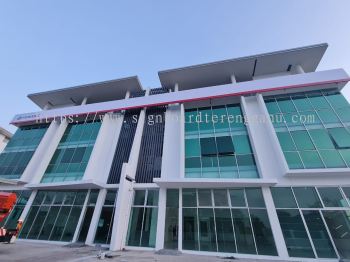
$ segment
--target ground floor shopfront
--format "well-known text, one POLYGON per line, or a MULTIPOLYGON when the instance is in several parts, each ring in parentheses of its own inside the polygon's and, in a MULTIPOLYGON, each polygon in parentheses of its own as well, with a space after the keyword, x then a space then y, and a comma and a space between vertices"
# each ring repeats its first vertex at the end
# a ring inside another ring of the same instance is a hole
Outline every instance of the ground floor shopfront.
POLYGON ((292 258, 327 259, 350 258, 350 187, 251 187, 206 189, 200 188, 164 189, 153 186, 145 187, 137 186, 131 194, 128 214, 122 214, 127 224, 120 223, 118 195, 118 189, 53 190, 18 191, 18 201, 12 213, 4 223, 6 227, 11 227, 18 218, 23 218, 24 222, 19 238, 28 241, 80 242, 91 245, 95 244, 110 245, 112 250, 118 237, 122 239, 122 246, 128 249, 171 249, 200 254, 231 255, 244 257, 265 258, 292 258), (116 228, 115 224, 124 225, 125 229, 116 228))

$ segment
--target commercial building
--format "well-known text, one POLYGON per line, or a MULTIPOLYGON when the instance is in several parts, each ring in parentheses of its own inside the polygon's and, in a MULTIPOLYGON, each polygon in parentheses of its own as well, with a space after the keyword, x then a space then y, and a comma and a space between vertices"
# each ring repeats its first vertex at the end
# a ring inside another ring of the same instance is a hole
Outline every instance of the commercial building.
POLYGON ((20 199, 5 225, 14 225, 18 218, 25 220, 19 241, 42 241, 58 243, 76 242, 107 245, 111 250, 130 249, 172 249, 195 254, 231 255, 238 257, 301 260, 335 260, 350 257, 350 105, 340 92, 350 79, 343 69, 315 71, 327 48, 327 43, 310 46, 158 72, 162 87, 144 90, 137 77, 133 77, 28 95, 42 110, 37 112, 16 115, 11 123, 19 128, 0 157, 1 190, 16 191, 20 199))
POLYGON ((12 137, 12 134, 8 131, 5 129, 0 127, 0 154, 3 151, 11 137, 12 137))

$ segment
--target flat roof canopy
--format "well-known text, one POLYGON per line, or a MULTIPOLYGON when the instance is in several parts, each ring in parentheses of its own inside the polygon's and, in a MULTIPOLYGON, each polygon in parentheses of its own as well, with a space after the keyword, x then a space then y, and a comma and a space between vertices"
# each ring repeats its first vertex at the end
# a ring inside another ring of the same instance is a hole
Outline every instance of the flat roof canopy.
POLYGON ((134 92, 141 91, 142 87, 139 80, 137 76, 130 77, 101 82, 83 85, 61 89, 44 92, 29 94, 28 97, 30 99, 41 108, 44 108, 47 103, 55 107, 63 106, 70 104, 76 104, 80 105, 84 98, 87 97, 87 103, 89 104, 110 101, 115 100, 124 99, 127 91, 134 92))
POLYGON ((303 68, 305 72, 311 72, 315 71, 328 46, 326 43, 314 45, 298 48, 274 52, 227 60, 174 69, 162 71, 158 72, 162 87, 174 89, 175 84, 179 84, 179 90, 184 90, 219 85, 227 84, 231 83, 231 75, 235 75, 237 82, 248 81, 257 76, 280 73, 286 72, 293 69, 294 66, 299 65, 303 68))

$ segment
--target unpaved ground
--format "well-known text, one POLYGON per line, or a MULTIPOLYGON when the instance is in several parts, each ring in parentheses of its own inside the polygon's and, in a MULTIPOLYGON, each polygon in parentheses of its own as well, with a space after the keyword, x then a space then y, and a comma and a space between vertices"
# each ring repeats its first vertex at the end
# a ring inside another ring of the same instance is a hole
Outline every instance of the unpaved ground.
POLYGON ((83 246, 85 247, 70 247, 52 244, 32 243, 18 241, 16 244, 0 244, 0 261, 3 262, 11 261, 40 262, 52 262, 56 261, 75 262, 81 261, 88 262, 97 262, 101 261, 110 262, 153 262, 157 261, 162 262, 217 262, 248 261, 246 262, 258 261, 262 262, 268 260, 236 259, 228 259, 210 256, 199 256, 184 254, 163 255, 148 251, 126 251, 113 253, 114 257, 101 260, 96 257, 99 252, 99 248, 83 246))

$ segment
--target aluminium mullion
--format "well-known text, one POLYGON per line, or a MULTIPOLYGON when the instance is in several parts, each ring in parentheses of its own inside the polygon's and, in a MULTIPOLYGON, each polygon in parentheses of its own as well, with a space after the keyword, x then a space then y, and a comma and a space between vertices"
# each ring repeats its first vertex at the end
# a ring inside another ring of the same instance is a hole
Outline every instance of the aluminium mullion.
MULTIPOLYGON (((62 231, 62 232, 60 240, 61 240, 65 231, 66 227, 68 223, 68 221, 69 219, 74 206, 75 206, 74 203, 77 196, 77 191, 74 198, 74 200, 72 202, 71 207, 69 213, 67 217, 67 220, 62 231)), ((64 202, 62 202, 62 206, 64 206, 64 202)))
POLYGON ((328 234, 330 240, 332 244, 334 250, 338 258, 340 258, 340 255, 338 251, 334 241, 327 224, 324 218, 322 210, 318 210, 319 213, 325 227, 328 234))
POLYGON ((230 212, 231 222, 233 230, 234 237, 235 249, 236 253, 238 253, 237 244, 236 236, 236 232, 233 220, 232 212, 231 208, 232 210, 232 206, 231 199, 229 189, 226 189, 228 196, 229 210, 230 212))
POLYGON ((214 228, 215 232, 216 248, 216 252, 218 252, 218 244, 217 233, 216 222, 215 207, 214 194, 212 188, 210 191, 211 194, 212 204, 211 210, 212 208, 214 219, 214 228))

